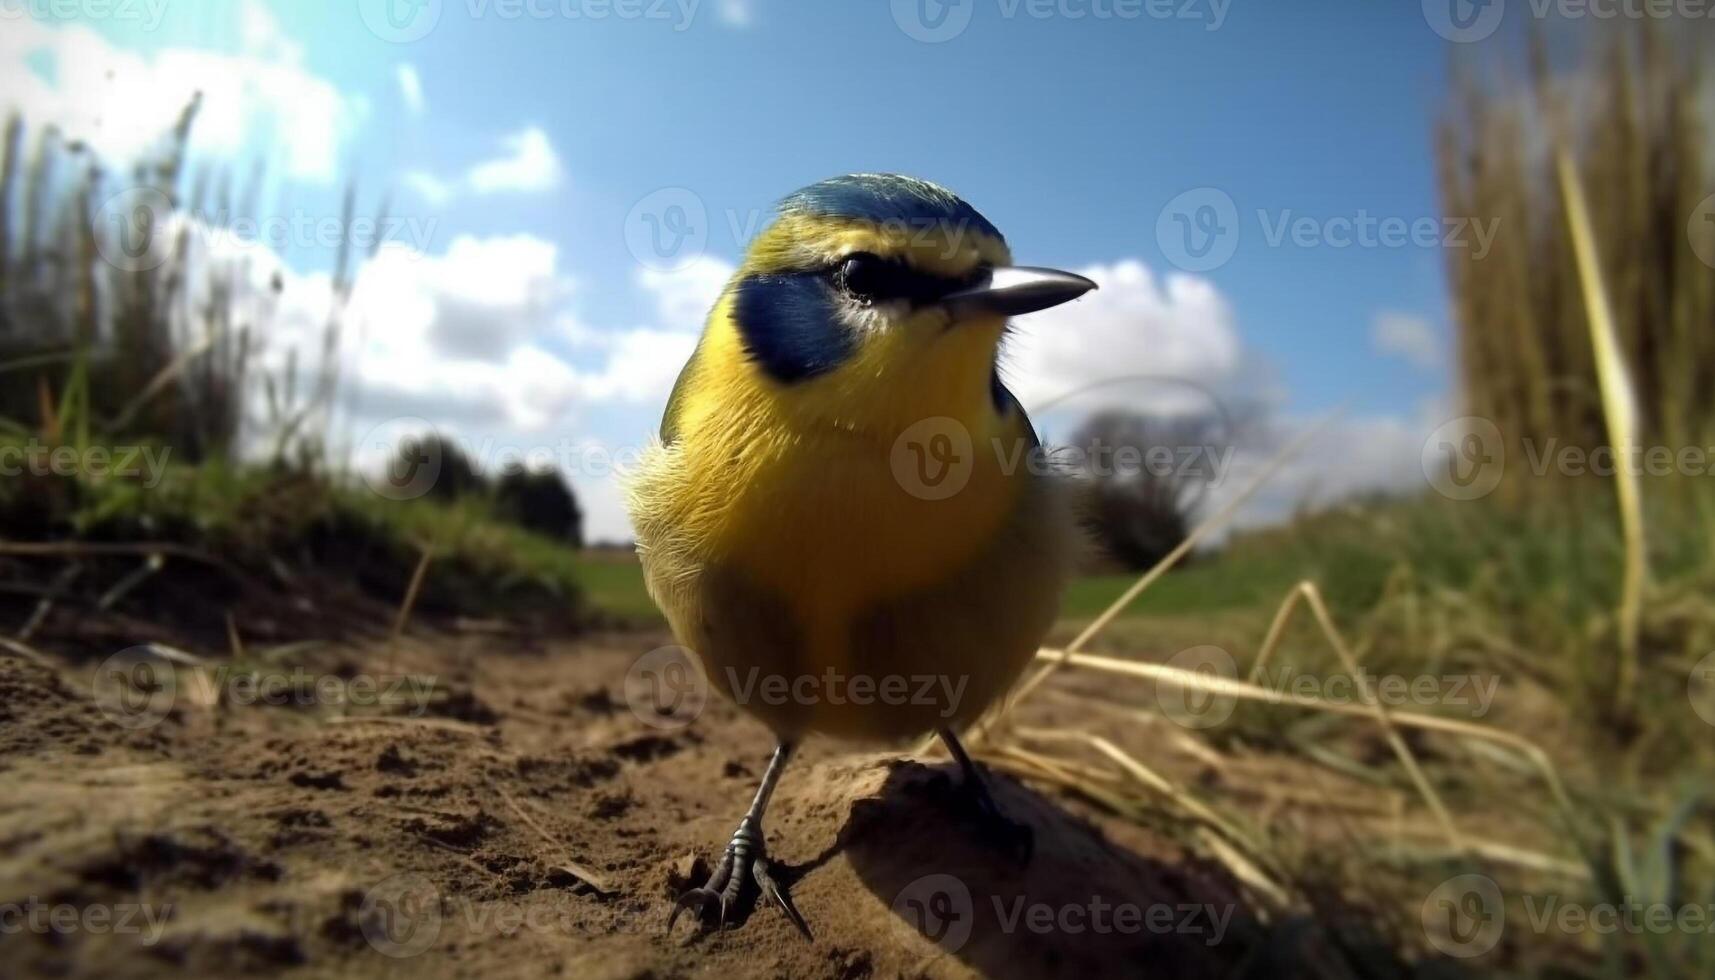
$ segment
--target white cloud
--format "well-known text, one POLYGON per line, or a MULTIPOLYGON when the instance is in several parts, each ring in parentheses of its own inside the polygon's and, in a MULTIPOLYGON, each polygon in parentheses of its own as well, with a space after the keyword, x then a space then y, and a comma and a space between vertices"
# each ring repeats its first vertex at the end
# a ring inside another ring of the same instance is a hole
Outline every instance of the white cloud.
POLYGON ((172 46, 146 54, 119 48, 82 24, 55 28, 27 18, 7 18, 0 42, 0 102, 19 109, 34 128, 56 124, 68 139, 81 140, 119 169, 160 143, 198 92, 203 99, 191 134, 192 152, 228 157, 259 144, 287 177, 326 182, 337 177, 342 145, 366 115, 362 100, 347 98, 330 82, 310 72, 302 62, 302 47, 283 35, 267 9, 252 0, 241 7, 242 54, 232 55, 172 46), (31 64, 44 58, 49 66, 44 77, 31 64))
POLYGON ((434 416, 531 430, 542 427, 566 410, 580 393, 575 370, 541 345, 555 307, 569 289, 569 282, 558 271, 555 245, 526 235, 483 238, 460 236, 440 255, 425 255, 401 246, 387 245, 356 274, 348 319, 356 348, 346 352, 360 407, 426 403, 443 409, 434 416))
POLYGON ((485 194, 504 192, 537 192, 551 190, 559 185, 563 174, 561 162, 547 134, 538 127, 531 126, 502 138, 504 154, 475 164, 460 178, 446 179, 424 170, 409 171, 403 178, 405 184, 432 205, 442 205, 463 191, 485 194))
POLYGON ((733 264, 704 254, 676 270, 659 270, 643 267, 638 271, 637 284, 654 297, 658 314, 662 322, 678 329, 700 331, 706 316, 735 270, 733 264))
POLYGON ((1371 341, 1375 349, 1384 355, 1397 356, 1424 370, 1435 370, 1442 366, 1444 359, 1444 349, 1440 338, 1434 328, 1426 318, 1413 314, 1385 311, 1376 316, 1371 329, 1371 341))
MULTIPOLYGON (((1411 413, 1334 418, 1269 478, 1235 517, 1234 527, 1250 527, 1273 524, 1290 518, 1296 510, 1322 508, 1368 492, 1417 493, 1428 487, 1422 469, 1423 445, 1448 414, 1446 406, 1431 398, 1411 413)), ((1204 515, 1211 513, 1241 493, 1280 449, 1323 419, 1287 416, 1270 425, 1269 430, 1235 455, 1232 465, 1205 504, 1204 515)))
POLYGON ((273 12, 260 0, 242 0, 239 4, 241 46, 244 51, 256 56, 291 64, 301 63, 305 47, 286 36, 273 12))
POLYGON ((1001 373, 1025 407, 1033 408, 1118 379, 1147 377, 1155 381, 1103 386, 1075 400, 1085 410, 1109 396, 1137 407, 1139 399, 1152 398, 1159 409, 1183 399, 1190 385, 1215 391, 1237 380, 1247 365, 1230 306, 1208 279, 1175 273, 1160 281, 1140 260, 1125 259, 1080 270, 1101 288, 1072 303, 1019 319, 1006 342, 1001 373))
POLYGON ((469 171, 466 182, 478 193, 485 194, 500 191, 531 192, 549 190, 557 186, 561 175, 560 162, 547 135, 542 129, 532 126, 504 138, 502 142, 508 154, 478 164, 469 171))
POLYGON ((426 105, 420 76, 415 67, 409 63, 400 63, 396 68, 396 75, 402 101, 408 112, 414 116, 420 116, 424 113, 426 105))
MULTIPOLYGON (((393 416, 421 416, 462 440, 502 439, 516 445, 557 446, 579 415, 603 406, 634 413, 637 441, 653 430, 655 415, 696 342, 702 311, 692 312, 692 295, 711 301, 730 270, 715 259, 639 282, 658 315, 655 324, 617 329, 583 328, 567 308, 572 286, 552 242, 526 235, 456 238, 442 254, 426 255, 399 244, 387 244, 358 270, 337 351, 343 376, 341 399, 357 433, 393 416), (556 346, 574 329, 590 362, 576 363, 556 346)), ((284 269, 283 305, 272 319, 264 363, 280 369, 295 349, 302 369, 316 362, 332 291, 325 274, 295 275, 284 269)), ((263 249, 269 275, 280 269, 277 259, 263 249)))
POLYGON ((705 317, 735 268, 719 258, 704 256, 675 271, 640 270, 636 284, 650 297, 655 313, 654 325, 623 330, 598 330, 571 316, 562 316, 555 325, 561 337, 574 346, 601 351, 606 359, 601 370, 584 377, 585 391, 592 400, 621 402, 654 407, 663 403, 678 373, 693 350, 705 317))
POLYGON ((418 170, 405 173, 401 179, 404 185, 419 195, 428 203, 435 206, 445 204, 457 192, 454 186, 430 173, 418 170))

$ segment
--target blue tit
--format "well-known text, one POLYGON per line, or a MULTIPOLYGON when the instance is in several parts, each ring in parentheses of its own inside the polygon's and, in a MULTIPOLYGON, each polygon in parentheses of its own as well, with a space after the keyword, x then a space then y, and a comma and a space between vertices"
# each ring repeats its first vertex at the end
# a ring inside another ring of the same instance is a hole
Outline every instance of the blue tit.
POLYGON ((1038 445, 1030 419, 1000 379, 996 363, 1010 318, 1081 297, 1096 284, 1070 272, 1015 266, 1001 233, 968 203, 936 184, 893 174, 855 174, 818 182, 787 197, 728 282, 670 396, 660 430, 627 490, 648 591, 713 688, 770 727, 780 740, 761 785, 708 884, 683 895, 672 916, 691 906, 723 923, 749 879, 808 936, 804 919, 769 872, 762 823, 767 802, 797 743, 811 733, 872 742, 939 733, 959 763, 971 798, 986 814, 999 815, 956 734, 1007 693, 1054 621, 1078 537, 1066 493, 1036 460, 1038 445))

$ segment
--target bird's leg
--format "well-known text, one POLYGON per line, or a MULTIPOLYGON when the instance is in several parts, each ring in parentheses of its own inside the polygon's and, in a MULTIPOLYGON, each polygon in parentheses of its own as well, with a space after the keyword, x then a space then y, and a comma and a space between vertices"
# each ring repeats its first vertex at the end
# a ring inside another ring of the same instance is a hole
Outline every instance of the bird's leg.
POLYGON ((973 811, 986 836, 1017 858, 1020 864, 1028 864, 1033 853, 1034 833, 1028 825, 1009 819, 998 806, 988 788, 986 779, 978 766, 970 757, 952 730, 948 728, 940 728, 937 732, 962 770, 962 778, 958 790, 962 798, 973 811))
POLYGON ((681 911, 693 906, 705 917, 711 902, 717 910, 717 928, 724 928, 729 910, 737 903, 747 877, 755 881, 760 893, 780 908, 807 940, 812 938, 809 928, 791 900, 789 893, 771 877, 762 822, 770 797, 796 746, 794 742, 782 740, 778 745, 764 775, 753 802, 733 834, 715 871, 703 886, 685 891, 676 902, 667 926, 669 933, 681 911))

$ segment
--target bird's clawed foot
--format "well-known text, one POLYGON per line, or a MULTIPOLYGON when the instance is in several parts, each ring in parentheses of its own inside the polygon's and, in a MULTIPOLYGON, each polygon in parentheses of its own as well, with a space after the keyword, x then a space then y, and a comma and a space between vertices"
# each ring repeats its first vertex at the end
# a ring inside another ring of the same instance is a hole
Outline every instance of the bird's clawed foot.
POLYGON ((1021 867, 1029 865, 1034 852, 1034 832, 1029 825, 1009 818, 995 801, 986 783, 973 769, 965 775, 954 791, 959 808, 972 820, 981 839, 1010 857, 1021 867))
POLYGON ((961 770, 961 779, 954 793, 961 807, 975 822, 979 834, 985 841, 1013 858, 1020 867, 1028 865, 1034 852, 1034 832, 1028 825, 1009 819, 994 800, 982 770, 970 756, 955 733, 950 728, 942 728, 937 732, 961 770))
POLYGON ((748 816, 739 825, 712 875, 703 886, 689 889, 678 897, 666 927, 671 931, 680 913, 688 908, 695 908, 702 922, 708 923, 712 905, 715 929, 725 929, 729 915, 739 902, 747 879, 754 881, 759 893, 780 909, 807 940, 813 938, 805 921, 794 905, 788 891, 773 878, 760 821, 748 816))

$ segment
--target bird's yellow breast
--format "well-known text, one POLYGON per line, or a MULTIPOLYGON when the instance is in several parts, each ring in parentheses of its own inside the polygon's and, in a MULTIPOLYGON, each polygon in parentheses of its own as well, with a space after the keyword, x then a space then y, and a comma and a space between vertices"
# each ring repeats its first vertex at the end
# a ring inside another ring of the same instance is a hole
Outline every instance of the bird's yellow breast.
MULTIPOLYGON (((1016 507, 1024 475, 1008 445, 1025 437, 1021 412, 1006 418, 995 412, 983 385, 967 393, 948 391, 951 372, 917 387, 902 379, 884 425, 869 417, 843 425, 824 416, 807 419, 800 404, 751 372, 722 370, 741 354, 733 331, 710 331, 700 349, 674 444, 634 494, 634 510, 667 541, 644 543, 671 564, 716 563, 736 569, 762 588, 787 597, 807 634, 828 635, 844 630, 851 617, 876 603, 929 586, 969 564, 1016 507)), ((948 359, 965 356, 962 351, 948 350, 948 359)))

